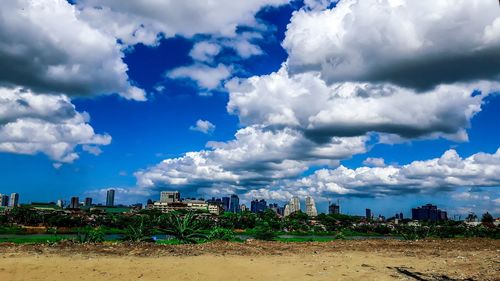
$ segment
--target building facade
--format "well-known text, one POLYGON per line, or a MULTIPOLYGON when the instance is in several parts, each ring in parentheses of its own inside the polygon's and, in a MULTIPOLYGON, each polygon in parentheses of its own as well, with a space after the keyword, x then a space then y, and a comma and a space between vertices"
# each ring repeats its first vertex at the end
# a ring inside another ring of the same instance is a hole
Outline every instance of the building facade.
POLYGON ((366 207, 365 214, 366 219, 372 219, 372 213, 371 209, 367 208, 366 207))
POLYGON ((78 209, 79 207, 79 197, 72 197, 71 200, 70 206, 68 206, 72 209, 78 209))
POLYGON ((17 207, 19 204, 19 194, 17 193, 12 193, 10 197, 10 199, 9 206, 12 207, 17 207))
POLYGON ((293 196, 289 203, 289 206, 290 214, 301 211, 300 201, 298 197, 297 196, 293 196))
POLYGON ((442 210, 438 209, 436 205, 428 204, 415 208, 412 209, 412 220, 427 221, 440 221, 447 220, 447 212, 442 210))
POLYGON ((88 197, 86 197, 84 201, 84 206, 91 206, 92 204, 92 198, 88 197))
POLYGON ((267 208, 267 203, 264 199, 258 200, 256 199, 251 201, 251 212, 254 213, 259 213, 264 212, 267 208))
POLYGON ((160 194, 160 202, 163 203, 169 203, 180 202, 180 192, 176 191, 162 191, 160 194))
POLYGON ((113 189, 111 189, 107 191, 106 204, 106 206, 110 207, 114 206, 115 192, 115 190, 113 189))
POLYGON ((330 203, 328 210, 329 210, 329 214, 340 214, 340 205, 338 204, 332 203, 331 205, 330 203))
POLYGON ((239 197, 235 194, 233 194, 232 196, 231 194, 229 205, 229 212, 234 213, 239 213, 240 211, 239 197))
POLYGON ((4 194, 0 194, 0 206, 5 207, 7 207, 9 204, 9 198, 8 196, 4 194))
POLYGON ((315 204, 315 202, 313 198, 309 196, 307 196, 306 199, 306 213, 308 216, 315 217, 318 215, 317 210, 315 204))

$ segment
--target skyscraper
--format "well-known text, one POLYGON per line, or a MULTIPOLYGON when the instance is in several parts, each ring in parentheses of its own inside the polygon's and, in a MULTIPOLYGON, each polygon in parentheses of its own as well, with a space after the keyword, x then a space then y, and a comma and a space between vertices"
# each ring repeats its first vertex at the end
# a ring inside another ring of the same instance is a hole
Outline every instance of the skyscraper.
POLYGON ((160 202, 163 203, 169 203, 180 202, 180 192, 176 191, 162 191, 160 194, 160 202))
POLYGON ((233 213, 239 213, 240 211, 239 198, 236 194, 232 194, 234 195, 231 195, 229 205, 229 211, 233 213))
POLYGON ((225 211, 229 211, 231 209, 229 208, 230 202, 230 198, 228 197, 222 197, 222 206, 225 211))
POLYGON ((110 206, 110 207, 114 206, 115 189, 111 189, 107 191, 106 204, 106 206, 110 206))
POLYGON ((0 206, 5 207, 7 207, 9 204, 9 198, 8 196, 4 194, 0 194, 0 206))
POLYGON ((256 199, 251 201, 251 212, 253 213, 257 213, 264 212, 267 208, 267 203, 264 199, 258 200, 256 199))
POLYGON ((285 217, 289 216, 291 214, 290 209, 290 208, 289 204, 286 204, 284 208, 283 215, 285 217))
POLYGON ((367 208, 366 207, 365 214, 366 219, 370 219, 372 218, 372 214, 371 209, 367 208))
POLYGON ((71 198, 70 208, 73 209, 78 209, 79 207, 79 197, 75 197, 77 196, 71 198))
POLYGON ((340 208, 339 204, 337 204, 333 203, 329 205, 329 214, 340 214, 340 208))
POLYGON ((414 220, 431 221, 436 221, 447 220, 447 212, 442 210, 438 209, 436 205, 428 204, 426 204, 421 207, 415 208, 412 209, 412 219, 414 220))
POLYGON ((88 197, 86 199, 85 197, 84 205, 87 206, 91 206, 92 204, 92 198, 88 197))
POLYGON ((17 193, 12 193, 10 197, 10 204, 8 204, 12 207, 17 207, 19 203, 19 194, 17 193))
POLYGON ((317 212, 316 205, 315 207, 315 202, 313 198, 309 196, 307 196, 306 199, 306 214, 309 216, 314 217, 318 215, 317 212))
POLYGON ((290 214, 301 211, 300 202, 299 198, 297 196, 293 196, 289 203, 289 208, 290 214))

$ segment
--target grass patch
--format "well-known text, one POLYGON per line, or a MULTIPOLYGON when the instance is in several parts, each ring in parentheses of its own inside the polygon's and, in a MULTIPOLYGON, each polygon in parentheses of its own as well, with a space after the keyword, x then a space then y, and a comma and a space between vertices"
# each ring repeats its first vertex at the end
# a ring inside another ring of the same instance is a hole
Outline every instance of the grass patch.
POLYGON ((59 236, 36 236, 32 237, 29 236, 25 237, 17 237, 7 238, 9 237, 4 238, 0 238, 0 243, 5 242, 20 244, 35 243, 54 243, 67 239, 67 238, 59 236))
POLYGON ((327 242, 337 240, 337 238, 329 237, 300 237, 286 238, 282 238, 278 237, 274 239, 276 241, 289 243, 298 242, 327 242))

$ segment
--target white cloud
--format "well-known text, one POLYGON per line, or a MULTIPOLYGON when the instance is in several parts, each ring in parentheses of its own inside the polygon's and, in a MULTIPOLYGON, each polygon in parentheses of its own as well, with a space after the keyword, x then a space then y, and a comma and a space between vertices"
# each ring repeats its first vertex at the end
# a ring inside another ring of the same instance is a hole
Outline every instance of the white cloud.
POLYGON ((96 134, 93 129, 88 123, 89 119, 89 114, 77 112, 74 106, 65 95, 42 95, 18 88, 0 88, 0 151, 13 153, 28 154, 44 153, 53 160, 65 163, 73 162, 78 156, 74 149, 80 145, 97 149, 102 145, 108 145, 111 141, 111 136, 96 134))
POLYGON ((322 145, 318 145, 303 137, 300 132, 289 129, 274 131, 265 131, 258 127, 248 127, 240 130, 236 133, 236 139, 228 142, 210 142, 206 145, 211 149, 197 152, 190 152, 181 157, 167 159, 152 167, 135 173, 139 186, 152 188, 157 187, 174 185, 183 188, 204 188, 227 184, 244 190, 267 184, 273 180, 294 177, 305 171, 309 165, 317 164, 334 166, 338 164, 338 160, 347 158, 354 154, 365 152, 365 137, 341 138, 333 138, 328 142, 322 145))
POLYGON ((344 0, 339 2, 335 8, 323 11, 302 10, 294 14, 289 25, 283 45, 289 54, 288 63, 292 73, 316 70, 321 72, 321 77, 329 83, 349 81, 374 82, 387 82, 420 90, 428 89, 443 83, 465 82, 480 79, 497 79, 500 73, 500 54, 497 50, 500 46, 500 18, 497 1, 471 0, 443 1, 428 0, 368 1, 344 0))
POLYGON ((363 165, 377 167, 382 167, 386 166, 385 161, 383 158, 373 158, 369 157, 363 161, 363 165))
POLYGON ((200 120, 197 120, 196 125, 190 127, 190 130, 202 132, 202 133, 207 134, 211 133, 215 130, 216 126, 210 122, 206 120, 200 120))
MULTIPOLYGON (((293 181, 281 183, 275 188, 293 193, 299 191, 314 194, 320 197, 326 197, 333 194, 338 194, 354 196, 381 196, 395 194, 404 194, 426 192, 451 191, 463 187, 494 187, 500 185, 500 149, 491 154, 481 152, 462 159, 455 150, 448 150, 441 157, 423 161, 415 161, 399 167, 390 165, 385 167, 362 167, 351 169, 341 166, 335 169, 322 169, 309 176, 293 181)), ((469 193, 456 193, 453 198, 458 200, 473 199, 486 199, 485 196, 469 193)))
MULTIPOLYGON (((278 198, 292 194, 322 196, 341 194, 348 196, 380 196, 435 191, 446 191, 465 186, 494 186, 500 184, 500 152, 493 154, 479 153, 462 160, 454 150, 447 151, 441 158, 415 162, 402 166, 382 166, 382 161, 369 161, 380 166, 351 169, 341 166, 335 169, 321 169, 309 176, 295 179, 311 167, 319 165, 336 166, 338 161, 367 151, 366 142, 375 132, 380 142, 390 142, 441 137, 456 141, 468 141, 467 129, 473 116, 479 112, 486 95, 500 90, 499 73, 500 22, 496 3, 478 0, 439 1, 425 0, 420 1, 398 0, 364 1, 346 0, 339 2, 337 8, 319 11, 332 3, 321 1, 306 1, 306 8, 294 13, 282 44, 289 56, 279 71, 266 75, 228 81, 225 85, 230 94, 227 111, 238 115, 243 129, 238 130, 235 140, 222 143, 210 143, 208 149, 165 160, 159 164, 135 173, 140 188, 171 186, 200 189, 217 193, 219 189, 257 197, 278 198)), ((207 73, 214 70, 206 65, 197 64, 182 69, 176 77, 190 77, 206 88, 216 87, 230 75, 216 79, 207 73)))
POLYGON ((255 76, 248 79, 234 79, 225 84, 230 93, 230 100, 227 107, 229 112, 237 114, 244 125, 260 124, 266 126, 286 126, 302 129, 310 139, 320 140, 325 137, 362 135, 372 131, 399 135, 404 138, 414 138, 426 136, 440 136, 455 140, 468 140, 465 130, 469 125, 470 120, 481 108, 482 100, 492 91, 500 89, 500 84, 485 81, 467 84, 442 85, 430 91, 418 93, 413 90, 389 84, 356 83, 348 82, 327 85, 316 72, 308 72, 291 76, 285 64, 278 72, 269 75, 255 76), (482 95, 471 95, 474 90, 482 90, 482 95))
POLYGON ((180 79, 178 78, 190 79, 194 81, 201 87, 208 89, 215 89, 219 87, 221 82, 228 78, 231 74, 231 68, 226 66, 222 64, 219 64, 215 67, 213 67, 203 64, 198 63, 193 65, 184 67, 180 67, 168 72, 166 76, 172 79, 180 79))
POLYGON ((170 37, 177 35, 188 37, 198 34, 212 34, 227 37, 235 36, 237 27, 242 25, 251 26, 257 25, 254 15, 261 9, 270 5, 275 6, 286 4, 289 0, 263 0, 241 1, 226 0, 210 1, 177 1, 173 0, 159 1, 129 1, 125 2, 120 0, 78 0, 77 5, 81 12, 80 16, 89 22, 95 27, 99 28, 131 45, 141 42, 147 44, 156 44, 159 35, 170 37))
POLYGON ((122 60, 124 55, 114 37, 104 34, 78 18, 78 13, 73 6, 64 0, 15 0, 2 3, 0 14, 0 79, 1 84, 18 85, 31 88, 34 92, 51 93, 62 93, 72 96, 90 96, 100 94, 118 93, 127 99, 144 100, 145 95, 144 91, 132 85, 127 75, 127 66, 122 60))
POLYGON ((202 62, 211 62, 213 61, 213 57, 219 54, 221 50, 222 49, 220 45, 213 43, 211 43, 206 41, 202 41, 195 44, 189 54, 194 60, 202 62))

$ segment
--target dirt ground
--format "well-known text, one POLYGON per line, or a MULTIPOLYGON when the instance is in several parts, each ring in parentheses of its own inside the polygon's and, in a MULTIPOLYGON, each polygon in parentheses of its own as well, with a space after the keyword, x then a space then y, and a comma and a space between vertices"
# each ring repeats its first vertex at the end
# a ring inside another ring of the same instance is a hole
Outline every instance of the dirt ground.
POLYGON ((116 243, 112 244, 83 245, 68 243, 63 243, 52 245, 28 245, 0 244, 0 280, 49 280, 53 281, 68 280, 323 280, 500 280, 500 241, 484 239, 453 239, 451 240, 430 240, 414 242, 402 241, 337 241, 317 243, 287 243, 250 241, 243 243, 232 243, 218 242, 195 245, 161 245, 116 243))

